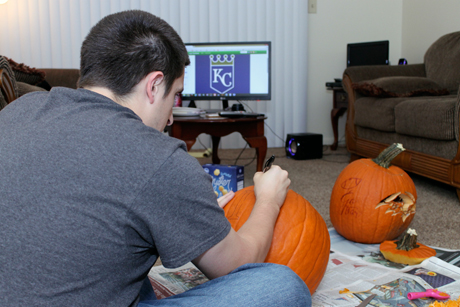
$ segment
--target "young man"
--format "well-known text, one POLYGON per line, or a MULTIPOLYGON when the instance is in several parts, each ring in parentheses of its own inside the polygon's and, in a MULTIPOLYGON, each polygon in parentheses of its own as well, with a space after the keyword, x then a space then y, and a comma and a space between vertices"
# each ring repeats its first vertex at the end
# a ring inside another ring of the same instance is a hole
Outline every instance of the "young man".
MULTIPOLYGON (((290 184, 287 172, 274 165, 267 173, 258 173, 254 176, 256 203, 248 222, 237 233, 232 229, 217 201, 208 176, 196 160, 187 154, 184 142, 163 135, 164 127, 173 123, 172 110, 174 99, 183 89, 184 67, 190 63, 184 44, 175 31, 164 21, 148 13, 140 11, 126 11, 104 17, 91 31, 82 44, 80 89, 54 88, 48 93, 41 92, 28 95, 12 103, 0 112, 0 151, 2 158, 0 165, 0 300, 2 306, 135 306, 178 305, 191 306, 280 306, 309 306, 310 294, 304 283, 287 267, 270 264, 253 264, 263 262, 271 243, 274 225, 290 184), (177 267, 191 261, 212 280, 180 295, 156 301, 146 279, 147 273, 159 256, 166 267, 177 267)), ((223 206, 229 198, 219 200, 223 206)))

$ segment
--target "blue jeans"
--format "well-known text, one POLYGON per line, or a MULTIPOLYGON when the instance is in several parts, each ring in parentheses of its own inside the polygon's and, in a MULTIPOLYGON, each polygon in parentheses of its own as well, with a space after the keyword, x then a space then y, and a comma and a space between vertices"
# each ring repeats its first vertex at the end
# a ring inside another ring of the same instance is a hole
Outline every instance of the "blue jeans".
POLYGON ((180 294, 159 300, 156 300, 154 292, 149 283, 145 283, 141 292, 138 307, 159 306, 262 306, 287 306, 285 307, 298 306, 307 307, 311 306, 311 296, 308 288, 302 280, 289 268, 281 265, 266 263, 260 264, 247 264, 238 268, 227 275, 214 279, 180 294))

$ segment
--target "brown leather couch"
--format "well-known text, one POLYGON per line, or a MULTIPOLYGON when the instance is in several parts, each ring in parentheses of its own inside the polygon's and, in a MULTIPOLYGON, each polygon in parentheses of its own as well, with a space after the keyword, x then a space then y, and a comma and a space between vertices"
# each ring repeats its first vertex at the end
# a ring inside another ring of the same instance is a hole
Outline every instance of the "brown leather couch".
POLYGON ((374 158, 385 148, 393 143, 402 143, 407 150, 394 159, 393 164, 409 172, 415 173, 450 185, 456 188, 460 198, 460 171, 459 118, 460 102, 459 98, 460 72, 460 32, 454 32, 443 36, 431 45, 424 55, 424 63, 408 65, 382 66, 359 66, 346 68, 343 75, 343 86, 348 95, 349 103, 346 127, 346 143, 348 151, 352 154, 352 160, 362 157, 374 158))

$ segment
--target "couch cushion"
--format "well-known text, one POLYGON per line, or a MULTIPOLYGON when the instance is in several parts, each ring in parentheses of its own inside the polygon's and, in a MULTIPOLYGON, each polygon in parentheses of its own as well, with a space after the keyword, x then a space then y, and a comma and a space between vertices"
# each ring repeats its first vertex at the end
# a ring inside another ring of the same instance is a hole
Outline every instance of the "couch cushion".
POLYGON ((34 68, 28 66, 22 63, 18 63, 11 59, 5 57, 8 61, 14 73, 15 77, 17 81, 24 82, 28 84, 35 85, 45 80, 45 72, 41 70, 34 68))
POLYGON ((363 95, 377 97, 406 97, 422 95, 448 95, 449 91, 445 88, 442 87, 434 81, 430 79, 422 77, 394 76, 390 77, 384 77, 371 80, 367 80, 352 84, 352 86, 357 92, 363 95))
POLYGON ((454 130, 454 117, 457 99, 456 95, 450 95, 448 96, 438 97, 429 99, 429 97, 419 97, 409 98, 395 106, 395 131, 400 134, 426 138, 437 140, 455 140, 456 134, 454 130))
POLYGON ((394 107, 408 98, 387 98, 367 97, 363 97, 356 100, 354 105, 355 111, 355 116, 354 121, 357 126, 365 127, 388 132, 395 132, 395 118, 394 107))
POLYGON ((452 94, 456 94, 460 81, 460 31, 442 36, 429 47, 424 56, 424 62, 427 77, 435 81, 442 86, 448 89, 452 94))
POLYGON ((28 93, 38 91, 46 91, 46 90, 40 87, 28 84, 24 82, 17 82, 18 87, 19 97, 20 97, 28 93))

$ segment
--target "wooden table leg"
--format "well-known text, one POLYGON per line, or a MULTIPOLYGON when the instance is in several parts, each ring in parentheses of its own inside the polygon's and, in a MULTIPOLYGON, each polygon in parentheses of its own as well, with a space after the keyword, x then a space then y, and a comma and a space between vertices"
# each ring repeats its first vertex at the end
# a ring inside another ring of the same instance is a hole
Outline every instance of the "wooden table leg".
POLYGON ((262 137, 244 137, 244 138, 248 143, 251 147, 256 149, 257 161, 257 171, 262 171, 264 162, 266 156, 267 148, 267 140, 265 136, 260 136, 262 137))
POLYGON ((186 143, 187 151, 190 151, 192 147, 195 143, 196 141, 196 137, 189 139, 179 137, 182 135, 182 125, 173 125, 175 126, 170 126, 166 127, 166 131, 167 130, 169 135, 173 137, 177 138, 184 141, 186 143))
POLYGON ((338 118, 343 115, 346 110, 346 108, 335 108, 331 110, 331 119, 334 136, 334 143, 330 146, 331 150, 336 150, 338 146, 338 118))
POLYGON ((183 141, 185 142, 187 147, 187 151, 190 151, 192 147, 196 141, 194 140, 187 140, 183 141))
POLYGON ((172 126, 168 129, 170 136, 183 140, 186 144, 188 150, 190 150, 200 133, 210 134, 212 138, 212 164, 220 164, 221 160, 218 156, 218 148, 221 137, 234 132, 239 132, 252 148, 256 148, 257 160, 257 171, 262 171, 263 165, 267 150, 267 140, 264 134, 264 123, 265 117, 261 118, 235 119, 229 119, 217 120, 197 118, 181 118, 177 118, 172 126))
POLYGON ((220 159, 218 156, 218 148, 220 141, 221 137, 215 136, 211 136, 212 140, 212 163, 215 164, 220 164, 220 159))

